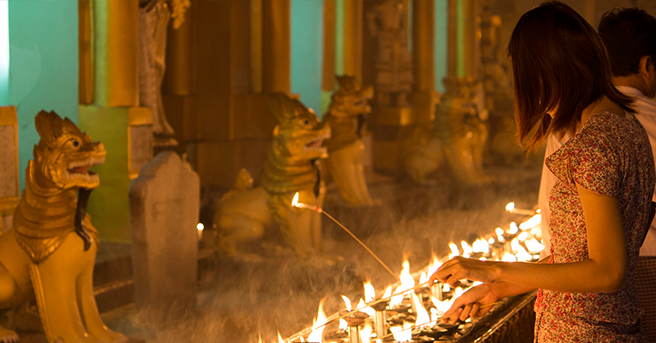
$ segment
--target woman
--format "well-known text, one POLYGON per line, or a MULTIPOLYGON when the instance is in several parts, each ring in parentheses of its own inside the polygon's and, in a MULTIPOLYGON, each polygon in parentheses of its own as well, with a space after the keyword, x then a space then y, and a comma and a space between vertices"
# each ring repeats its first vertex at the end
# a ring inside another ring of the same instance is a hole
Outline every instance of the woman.
POLYGON ((633 277, 641 242, 648 227, 650 202, 654 187, 654 167, 650 145, 645 131, 632 114, 631 99, 618 92, 612 84, 609 58, 602 42, 593 28, 571 8, 559 2, 548 2, 524 14, 513 31, 508 51, 513 66, 518 134, 520 141, 530 150, 534 149, 550 134, 561 136, 568 133, 574 136, 544 162, 559 179, 550 194, 552 240, 551 255, 546 263, 511 263, 475 260, 457 257, 445 263, 431 278, 457 286, 461 278, 484 282, 462 295, 444 315, 444 321, 454 321, 484 314, 492 303, 503 297, 539 289, 535 307, 537 317, 535 327, 535 342, 644 342, 639 325, 640 312, 633 277))

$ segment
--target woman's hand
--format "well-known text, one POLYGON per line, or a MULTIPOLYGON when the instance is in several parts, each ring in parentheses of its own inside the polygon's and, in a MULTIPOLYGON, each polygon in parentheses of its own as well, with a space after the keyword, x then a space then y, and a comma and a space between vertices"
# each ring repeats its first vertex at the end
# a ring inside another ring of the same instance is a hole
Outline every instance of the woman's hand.
POLYGON ((462 283, 458 280, 467 279, 474 281, 479 281, 485 283, 492 283, 497 281, 499 271, 495 267, 498 262, 490 262, 456 256, 442 265, 429 279, 429 284, 431 284, 438 280, 442 282, 447 283, 452 287, 457 287, 462 283))
POLYGON ((470 317, 479 317, 485 314, 493 307, 492 305, 500 298, 495 292, 492 286, 487 284, 480 284, 469 289, 459 297, 455 299, 450 309, 443 314, 441 320, 445 323, 455 324, 459 318, 463 321, 470 317))

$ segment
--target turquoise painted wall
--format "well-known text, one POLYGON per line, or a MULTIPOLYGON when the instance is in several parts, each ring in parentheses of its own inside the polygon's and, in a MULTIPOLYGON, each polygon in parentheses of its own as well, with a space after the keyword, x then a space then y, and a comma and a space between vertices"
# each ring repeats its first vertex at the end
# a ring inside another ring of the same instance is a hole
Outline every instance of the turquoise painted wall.
POLYGON ((448 0, 435 0, 434 5, 434 80, 435 90, 445 93, 445 88, 443 84, 443 80, 447 75, 448 61, 448 48, 447 44, 448 30, 448 0))
POLYGON ((8 1, 0 1, 0 106, 4 106, 9 105, 8 99, 9 93, 9 36, 8 29, 9 31, 8 14, 8 1))
POLYGON ((9 39, 10 45, 9 88, 8 98, 9 104, 17 106, 19 129, 19 163, 21 188, 24 188, 24 170, 32 156, 33 146, 38 143, 39 137, 34 126, 34 117, 42 109, 49 111, 53 110, 63 117, 67 117, 76 123, 78 119, 78 1, 9 1, 9 39))
POLYGON ((321 117, 322 99, 322 90, 321 86, 322 76, 323 36, 323 0, 291 0, 291 91, 300 95, 300 99, 303 104, 315 110, 318 116, 321 117))

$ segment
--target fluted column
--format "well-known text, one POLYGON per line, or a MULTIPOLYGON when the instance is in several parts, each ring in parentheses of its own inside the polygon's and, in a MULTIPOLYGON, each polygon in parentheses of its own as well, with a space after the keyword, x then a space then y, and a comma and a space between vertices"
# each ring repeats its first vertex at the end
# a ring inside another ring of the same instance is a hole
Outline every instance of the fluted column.
POLYGON ((289 93, 291 89, 290 70, 290 14, 291 4, 290 0, 262 0, 262 91, 266 93, 282 92, 289 93))

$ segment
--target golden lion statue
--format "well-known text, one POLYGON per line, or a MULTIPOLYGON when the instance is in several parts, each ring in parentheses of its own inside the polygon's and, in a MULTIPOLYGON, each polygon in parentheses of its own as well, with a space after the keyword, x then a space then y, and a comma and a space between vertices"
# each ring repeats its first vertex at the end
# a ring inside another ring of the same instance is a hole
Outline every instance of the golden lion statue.
POLYGON ((406 171, 416 182, 427 182, 427 176, 436 170, 445 156, 455 178, 459 181, 466 184, 485 184, 495 181, 494 177, 486 175, 483 171, 483 158, 487 144, 488 137, 487 112, 484 105, 484 96, 482 84, 474 84, 470 79, 444 79, 446 91, 437 107, 433 129, 419 127, 415 132, 406 151, 406 171))
MULTIPOLYGON (((86 205, 90 191, 99 185, 98 175, 89 171, 92 166, 102 164, 105 158, 105 150, 102 143, 93 141, 67 118, 63 120, 54 112, 40 111, 35 118, 36 128, 41 138, 33 153, 35 159, 29 162, 26 171, 25 187, 19 204, 15 211, 12 228, 0 236, 0 308, 11 308, 13 311, 36 298, 41 325, 49 342, 128 342, 126 337, 108 329, 99 316, 93 293, 92 276, 95 258, 98 247, 97 233, 90 221, 90 216, 86 214, 86 205)), ((19 341, 16 332, 0 327, 0 341, 19 341)))
POLYGON ((362 161, 364 146, 361 139, 361 132, 365 117, 372 111, 367 101, 373 97, 373 87, 363 88, 360 82, 353 76, 337 76, 339 88, 333 95, 329 109, 324 118, 324 122, 331 127, 331 138, 326 141, 325 145, 328 150, 328 157, 325 163, 332 179, 336 184, 344 201, 351 206, 365 206, 379 203, 370 196, 364 176, 362 161))
POLYGON ((321 207, 325 196, 325 186, 320 174, 319 159, 326 158, 326 148, 322 146, 324 140, 330 137, 330 129, 319 121, 316 115, 297 100, 291 98, 284 94, 272 95, 270 106, 279 123, 274 130, 274 137, 267 156, 261 187, 253 188, 251 175, 243 168, 233 188, 218 201, 214 221, 218 234, 218 245, 220 250, 229 256, 257 259, 259 255, 250 253, 246 247, 250 244, 259 243, 263 237, 267 228, 275 222, 279 225, 282 235, 297 255, 304 257, 321 249, 321 222, 320 213, 291 206, 294 195, 298 192, 300 202, 321 207))

